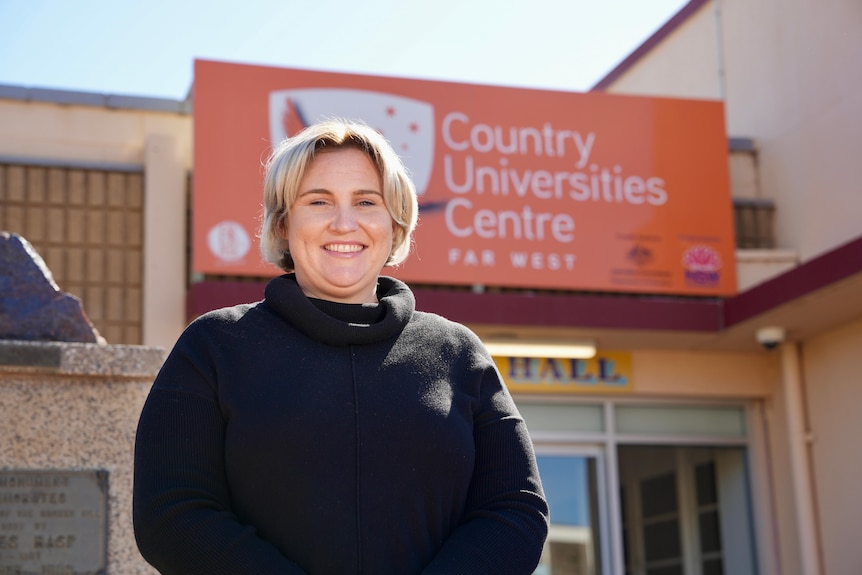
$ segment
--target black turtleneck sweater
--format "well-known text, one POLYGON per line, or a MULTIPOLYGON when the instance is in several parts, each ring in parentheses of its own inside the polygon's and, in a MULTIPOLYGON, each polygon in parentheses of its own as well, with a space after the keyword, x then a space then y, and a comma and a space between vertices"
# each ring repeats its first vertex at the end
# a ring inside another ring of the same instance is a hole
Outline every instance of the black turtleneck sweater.
POLYGON ((210 312, 193 322, 182 334, 158 375, 141 414, 135 449, 134 524, 140 552, 164 575, 292 575, 530 574, 537 563, 547 531, 547 510, 528 433, 489 355, 471 330, 436 315, 416 311, 413 295, 401 281, 380 278, 377 305, 341 304, 306 298, 291 274, 269 282, 264 301, 210 312))

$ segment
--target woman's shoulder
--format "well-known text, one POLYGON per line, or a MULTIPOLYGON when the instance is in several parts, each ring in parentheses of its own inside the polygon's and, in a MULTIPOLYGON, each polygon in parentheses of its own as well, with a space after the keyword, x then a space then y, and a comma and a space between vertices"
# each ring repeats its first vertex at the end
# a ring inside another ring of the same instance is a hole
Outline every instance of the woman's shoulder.
POLYGON ((192 319, 184 330, 182 338, 196 338, 234 334, 238 334, 248 329, 257 328, 261 320, 261 302, 246 303, 210 310, 192 319))
POLYGON ((452 341, 458 341, 469 346, 482 346, 481 340, 470 328, 458 322, 432 312, 416 311, 413 315, 410 322, 412 328, 429 337, 433 336, 452 341))
POLYGON ((196 329, 205 329, 210 326, 225 324, 235 324, 239 322, 260 305, 260 301, 253 303, 246 303, 214 309, 203 313, 195 317, 189 322, 188 327, 196 329))

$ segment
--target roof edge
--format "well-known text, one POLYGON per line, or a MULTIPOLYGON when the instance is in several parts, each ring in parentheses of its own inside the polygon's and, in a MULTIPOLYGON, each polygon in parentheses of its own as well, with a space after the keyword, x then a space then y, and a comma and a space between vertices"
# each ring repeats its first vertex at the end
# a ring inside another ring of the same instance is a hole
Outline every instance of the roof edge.
MULTIPOLYGON (((722 324, 722 301, 717 298, 679 298, 660 295, 580 294, 557 294, 526 292, 495 292, 475 293, 465 290, 451 290, 416 286, 411 288, 415 296, 418 310, 436 313, 461 323, 525 325, 552 327, 576 327, 634 330, 649 330, 711 333, 720 331, 722 324)), ((209 280, 191 284, 187 294, 186 309, 189 320, 209 310, 262 299, 266 281, 209 280)))
MULTIPOLYGON (((862 235, 746 291, 727 299, 674 297, 667 295, 571 294, 553 294, 529 292, 478 293, 421 287, 414 288, 418 309, 435 312, 462 323, 524 325, 554 327, 571 327, 682 332, 717 333, 843 280, 862 273, 862 235)), ((189 319, 216 308, 262 299, 266 281, 259 282, 214 280, 191 284, 187 296, 187 313, 189 319)))
POLYGON ((723 301, 724 329, 728 328, 821 289, 825 288, 857 274, 862 274, 862 235, 803 263, 781 274, 723 301))
POLYGON ((28 87, 0 84, 0 100, 15 100, 27 102, 35 102, 108 108, 115 109, 150 111, 189 115, 191 111, 191 101, 166 98, 124 95, 108 94, 70 90, 35 87, 28 87))

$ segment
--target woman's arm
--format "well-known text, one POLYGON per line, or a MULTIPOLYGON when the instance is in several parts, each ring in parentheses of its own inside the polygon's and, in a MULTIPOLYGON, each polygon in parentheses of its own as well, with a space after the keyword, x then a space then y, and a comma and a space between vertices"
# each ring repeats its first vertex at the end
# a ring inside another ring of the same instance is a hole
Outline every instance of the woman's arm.
POLYGON ((474 435, 476 458, 465 515, 459 527, 446 542, 431 564, 423 571, 423 575, 475 575, 493 573, 497 575, 530 575, 538 563, 548 531, 548 509, 542 488, 531 440, 526 427, 497 371, 491 367, 485 373, 479 407, 474 419, 474 435))
POLYGON ((213 393, 202 372, 200 363, 191 360, 189 355, 175 349, 165 363, 143 408, 138 427, 135 450, 133 509, 135 536, 142 555, 164 575, 234 575, 270 573, 300 575, 306 573, 267 541, 258 537, 253 526, 241 524, 230 510, 229 492, 225 476, 224 447, 225 422, 213 393))

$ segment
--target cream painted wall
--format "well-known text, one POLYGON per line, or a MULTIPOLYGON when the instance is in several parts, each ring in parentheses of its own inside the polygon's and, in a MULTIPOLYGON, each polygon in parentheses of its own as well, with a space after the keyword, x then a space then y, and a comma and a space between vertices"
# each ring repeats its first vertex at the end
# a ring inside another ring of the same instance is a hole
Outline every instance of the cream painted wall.
POLYGON ((722 94, 719 73, 718 38, 712 4, 708 2, 681 26, 657 48, 648 53, 637 65, 631 68, 610 87, 606 92, 701 99, 720 99, 722 94))
POLYGON ((176 138, 169 134, 147 134, 145 142, 145 182, 144 232, 145 237, 143 291, 143 344, 170 349, 186 324, 185 312, 187 267, 186 229, 187 211, 186 176, 188 169, 183 163, 183 150, 178 147, 176 138))
POLYGON ((812 440, 812 465, 822 538, 821 544, 824 552, 824 574, 858 573, 862 564, 862 548, 857 539, 862 529, 862 498, 859 494, 862 483, 862 458, 859 454, 862 431, 862 353, 862 319, 807 341, 803 349, 805 360, 804 376, 808 402, 808 414, 812 440))
POLYGON ((725 31, 725 59, 727 66, 727 109, 730 132, 755 137, 760 152, 761 182, 766 196, 775 198, 779 208, 776 231, 779 246, 796 249, 803 262, 860 234, 859 222, 862 217, 862 199, 857 192, 856 155, 862 147, 862 111, 858 104, 862 91, 862 79, 858 63, 862 57, 862 11, 855 0, 835 0, 823 3, 768 0, 753 3, 742 0, 721 0, 725 31))
POLYGON ((59 165, 94 164, 110 169, 111 165, 138 165, 144 170, 145 191, 143 344, 170 349, 185 326, 186 258, 186 198, 187 174, 192 170, 192 120, 190 115, 141 110, 129 110, 8 100, 0 100, 0 157, 59 165))
POLYGON ((144 144, 147 134, 167 134, 175 138, 182 162, 188 170, 192 165, 192 121, 191 116, 139 110, 114 110, 101 107, 77 106, 0 99, 0 155, 37 159, 41 161, 59 160, 100 163, 144 164, 144 144))
POLYGON ((774 355, 766 353, 742 353, 730 354, 664 351, 632 351, 634 392, 640 395, 656 395, 700 397, 761 398, 771 396, 780 382, 779 367, 774 355))
POLYGON ((737 284, 740 292, 745 291, 765 281, 790 270, 798 265, 798 255, 794 251, 784 250, 749 249, 749 250, 736 250, 737 278, 737 284))

